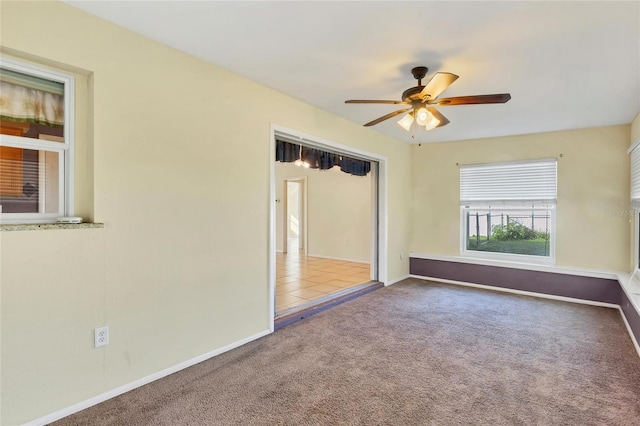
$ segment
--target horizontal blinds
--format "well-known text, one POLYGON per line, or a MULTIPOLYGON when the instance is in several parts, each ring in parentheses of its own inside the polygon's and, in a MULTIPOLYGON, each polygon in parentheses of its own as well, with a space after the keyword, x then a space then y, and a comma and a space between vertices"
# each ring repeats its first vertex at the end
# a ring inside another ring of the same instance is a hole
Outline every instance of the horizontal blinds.
POLYGON ((62 83, 34 76, 21 73, 0 67, 0 81, 22 86, 27 88, 60 95, 64 95, 64 84, 62 83))
POLYGON ((632 203, 634 208, 640 208, 640 148, 635 147, 631 153, 631 197, 632 203))
POLYGON ((557 191, 557 168, 555 159, 526 162, 488 164, 460 166, 460 200, 463 205, 474 202, 503 202, 516 201, 555 202, 557 191))

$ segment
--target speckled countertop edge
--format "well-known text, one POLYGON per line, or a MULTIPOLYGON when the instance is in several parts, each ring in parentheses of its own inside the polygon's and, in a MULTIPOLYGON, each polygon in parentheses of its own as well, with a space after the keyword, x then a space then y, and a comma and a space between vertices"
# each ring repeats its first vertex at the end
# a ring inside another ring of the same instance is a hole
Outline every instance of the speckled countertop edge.
POLYGON ((60 223, 50 223, 46 224, 0 224, 0 231, 21 231, 44 230, 73 229, 103 228, 104 228, 104 223, 82 223, 78 224, 60 223))

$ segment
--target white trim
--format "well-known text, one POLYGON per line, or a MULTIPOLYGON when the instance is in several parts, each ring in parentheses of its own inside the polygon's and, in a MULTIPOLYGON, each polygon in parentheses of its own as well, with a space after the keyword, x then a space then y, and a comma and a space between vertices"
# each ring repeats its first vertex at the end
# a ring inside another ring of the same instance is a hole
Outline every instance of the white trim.
POLYGON ((57 152, 62 152, 70 148, 67 143, 60 142, 56 142, 39 139, 2 134, 2 145, 7 147, 24 148, 34 150, 52 151, 57 152))
MULTIPOLYGON (((557 300, 572 303, 601 307, 617 309, 621 316, 625 325, 629 336, 639 357, 640 357, 640 346, 628 322, 620 305, 572 298, 533 292, 524 291, 500 287, 484 285, 445 279, 415 275, 411 274, 409 277, 422 280, 438 282, 442 283, 483 289, 501 292, 528 296, 553 300, 557 300)), ((627 293, 621 281, 619 281, 621 288, 627 293)), ((639 310, 635 308, 637 312, 639 310)))
POLYGON ((68 82, 67 78, 72 77, 67 73, 44 67, 36 64, 24 62, 3 56, 0 56, 0 66, 3 66, 11 70, 20 72, 24 74, 37 76, 46 79, 59 82, 64 84, 68 82))
POLYGON ((639 236, 640 230, 639 225, 640 227, 640 215, 638 211, 634 209, 634 214, 633 229, 632 236, 634 248, 634 257, 633 264, 634 272, 639 272, 640 262, 639 263, 640 249, 640 240, 639 236))
MULTIPOLYGON (((379 243, 379 237, 378 233, 379 227, 379 221, 378 216, 379 212, 375 209, 371 209, 370 214, 370 229, 369 231, 371 236, 369 252, 370 266, 370 281, 378 281, 379 257, 378 249, 379 243)), ((379 198, 378 194, 379 178, 379 171, 378 162, 371 162, 371 168, 372 178, 370 188, 370 201, 372 206, 378 206, 379 198)))
POLYGON ((387 282, 388 278, 388 248, 389 244, 388 227, 388 178, 386 157, 382 157, 378 162, 378 182, 377 186, 378 190, 378 233, 377 238, 378 250, 377 265, 378 273, 377 280, 383 282, 387 282))
POLYGON ((270 332, 274 332, 275 328, 276 300, 276 232, 276 188, 275 165, 276 158, 275 153, 276 145, 273 124, 270 124, 269 143, 269 231, 269 251, 268 255, 269 261, 268 269, 269 297, 268 301, 269 307, 269 326, 270 332))
POLYGON ((3 223, 46 223, 55 222, 55 218, 63 216, 74 216, 74 182, 75 176, 74 172, 75 164, 74 148, 75 122, 75 79, 73 75, 43 67, 36 64, 27 63, 0 56, 0 66, 10 70, 62 83, 64 87, 64 99, 65 111, 63 132, 64 136, 64 142, 58 142, 7 135, 1 135, 2 145, 20 148, 57 152, 60 156, 58 161, 60 176, 58 184, 59 210, 56 214, 28 213, 1 214, 3 223))
POLYGON ((466 282, 416 275, 411 274, 410 277, 423 280, 439 282, 449 284, 478 288, 502 292, 528 296, 547 299, 563 301, 573 303, 618 309, 620 305, 573 298, 561 296, 552 295, 541 293, 524 291, 500 287, 477 284, 466 282))
MULTIPOLYGON (((554 265, 555 261, 553 258, 545 256, 525 255, 510 253, 480 251, 468 250, 464 247, 461 251, 461 256, 465 257, 474 258, 500 262, 501 261, 512 263, 536 264, 547 265, 554 265)), ((551 242, 550 249, 553 245, 551 242)))
POLYGON ((461 256, 455 256, 424 253, 415 253, 413 252, 409 254, 410 258, 454 262, 481 265, 536 271, 599 278, 618 280, 618 274, 622 272, 615 272, 564 267, 554 265, 536 264, 521 262, 514 262, 499 260, 480 259, 461 256))
POLYGON ((621 307, 618 307, 620 314, 627 329, 628 333, 637 352, 639 357, 640 357, 640 346, 627 320, 621 307))
MULTIPOLYGON (((580 269, 568 268, 562 268, 555 266, 536 265, 494 261, 490 262, 460 257, 421 253, 410 253, 411 258, 464 263, 485 266, 492 266, 516 269, 556 273, 570 275, 616 280, 629 301, 633 310, 640 315, 640 275, 636 275, 637 270, 633 273, 616 272, 580 269)), ((630 327, 620 305, 544 294, 491 286, 470 283, 411 274, 412 278, 494 290, 504 292, 564 301, 575 303, 619 309, 630 336, 640 357, 640 347, 633 332, 630 327)))
POLYGON ((556 213, 555 204, 546 203, 548 207, 534 207, 526 208, 516 203, 512 204, 500 205, 493 209, 488 203, 478 203, 474 204, 461 205, 460 210, 460 250, 461 256, 501 261, 532 264, 555 265, 556 227, 556 213), (548 230, 549 234, 549 256, 540 256, 506 253, 481 251, 477 250, 468 250, 466 246, 467 239, 470 237, 466 234, 469 226, 467 222, 467 215, 465 214, 467 210, 484 211, 498 211, 503 210, 516 211, 520 210, 525 211, 529 211, 542 210, 550 212, 550 217, 548 230))
POLYGON ((629 154, 635 150, 639 145, 640 147, 640 138, 639 138, 634 142, 633 142, 631 146, 628 148, 627 153, 629 154))
POLYGON ((31 214, 23 213, 3 213, 2 215, 1 224, 5 224, 9 225, 16 224, 47 224, 56 223, 57 218, 63 216, 59 213, 29 213, 31 214))
POLYGON ((76 123, 75 100, 75 78, 72 76, 67 76, 68 80, 65 84, 65 112, 64 141, 69 147, 64 156, 64 180, 65 184, 64 189, 65 216, 73 216, 75 209, 75 129, 76 123))
POLYGON ((197 364, 228 351, 270 334, 271 330, 265 330, 212 351, 206 353, 162 370, 147 376, 88 399, 34 420, 27 422, 22 426, 36 426, 45 425, 105 401, 132 390, 150 383, 159 379, 197 364))
POLYGON ((319 255, 317 254, 308 253, 307 256, 309 257, 313 257, 327 259, 342 261, 345 261, 355 263, 371 265, 371 262, 346 258, 330 256, 319 255))
POLYGON ((632 274, 618 274, 618 280, 623 291, 630 302, 632 306, 638 313, 640 316, 640 278, 637 270, 632 274))
POLYGON ((411 278, 411 275, 408 274, 394 279, 388 282, 385 282, 385 286, 390 286, 397 283, 409 278, 411 278))

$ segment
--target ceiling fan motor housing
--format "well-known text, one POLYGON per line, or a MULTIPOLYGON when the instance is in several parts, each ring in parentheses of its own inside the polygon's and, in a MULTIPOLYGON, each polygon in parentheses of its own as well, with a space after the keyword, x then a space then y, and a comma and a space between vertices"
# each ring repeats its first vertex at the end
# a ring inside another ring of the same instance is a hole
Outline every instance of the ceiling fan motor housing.
POLYGON ((418 86, 412 87, 408 89, 403 92, 402 97, 403 101, 410 103, 412 103, 415 101, 422 101, 422 100, 419 95, 422 91, 424 87, 425 86, 419 85, 418 86))

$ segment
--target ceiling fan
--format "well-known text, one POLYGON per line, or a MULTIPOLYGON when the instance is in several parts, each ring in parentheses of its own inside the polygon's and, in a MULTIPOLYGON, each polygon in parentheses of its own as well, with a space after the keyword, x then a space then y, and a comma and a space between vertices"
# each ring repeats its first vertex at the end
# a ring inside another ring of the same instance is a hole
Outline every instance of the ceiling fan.
POLYGON ((449 120, 431 105, 446 106, 480 104, 505 103, 511 99, 510 93, 442 98, 437 97, 449 86, 459 78, 456 74, 444 72, 437 72, 423 87, 422 80, 426 75, 428 68, 423 66, 412 68, 413 77, 418 80, 417 86, 409 88, 403 92, 401 101, 385 100, 346 100, 346 104, 387 104, 408 105, 408 107, 390 113, 365 124, 363 126, 372 126, 398 115, 408 113, 397 123, 406 130, 410 132, 414 119, 417 125, 424 126, 427 131, 448 124, 449 120))

